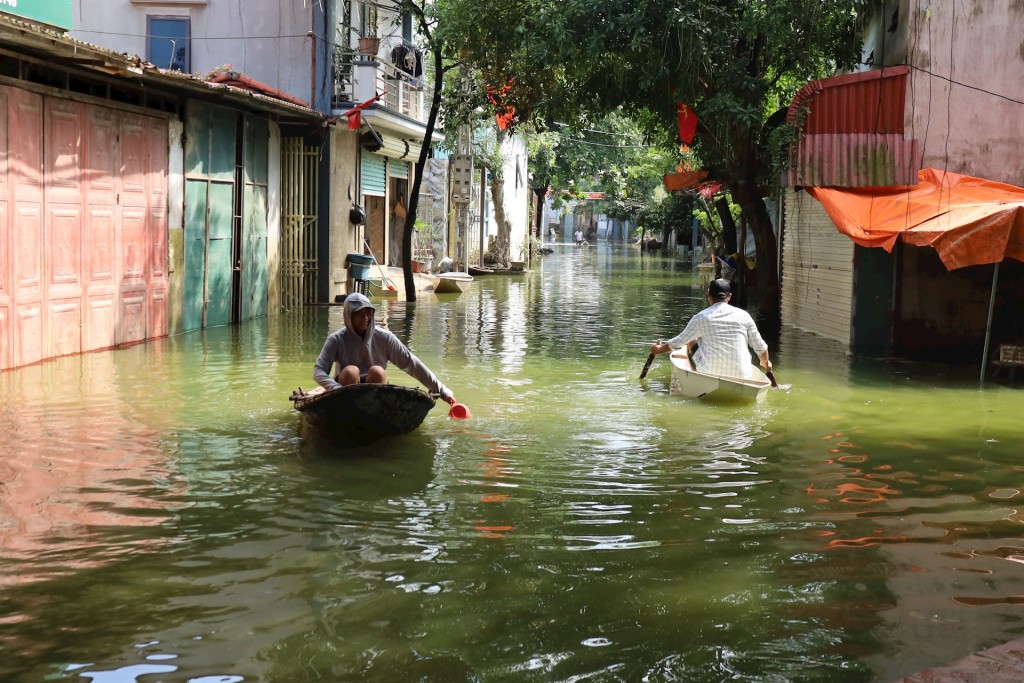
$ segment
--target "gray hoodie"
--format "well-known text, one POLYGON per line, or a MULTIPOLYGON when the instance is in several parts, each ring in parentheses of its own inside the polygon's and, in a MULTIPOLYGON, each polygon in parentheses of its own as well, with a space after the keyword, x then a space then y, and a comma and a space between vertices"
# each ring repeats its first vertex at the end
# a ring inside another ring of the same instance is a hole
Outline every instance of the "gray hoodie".
POLYGON ((437 393, 445 400, 454 394, 390 331, 376 327, 372 319, 364 338, 352 331, 352 315, 354 311, 367 307, 375 308, 368 298, 357 292, 346 297, 343 307, 345 327, 329 335, 315 364, 313 377, 320 386, 329 389, 341 386, 334 378, 332 371, 337 362, 337 372, 349 365, 356 365, 364 376, 372 365, 386 369, 390 361, 427 387, 430 392, 437 393))

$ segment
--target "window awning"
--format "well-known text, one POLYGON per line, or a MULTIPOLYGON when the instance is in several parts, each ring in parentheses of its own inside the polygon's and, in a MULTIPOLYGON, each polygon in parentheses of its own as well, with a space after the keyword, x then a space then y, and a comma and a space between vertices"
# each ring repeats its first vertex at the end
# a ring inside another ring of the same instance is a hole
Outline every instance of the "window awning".
POLYGON ((912 186, 845 189, 810 187, 806 191, 821 203, 839 230, 858 244, 869 247, 882 247, 890 252, 898 238, 909 244, 934 247, 948 271, 972 265, 999 263, 1007 257, 1024 262, 1024 188, 935 169, 922 169, 919 173, 919 185, 912 186))

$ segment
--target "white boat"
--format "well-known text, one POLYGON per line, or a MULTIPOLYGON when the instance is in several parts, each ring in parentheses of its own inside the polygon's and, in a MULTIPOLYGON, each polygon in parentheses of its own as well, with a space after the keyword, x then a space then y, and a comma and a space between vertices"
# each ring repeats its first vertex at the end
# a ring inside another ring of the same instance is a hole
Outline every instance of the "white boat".
POLYGON ((769 379, 758 366, 752 364, 751 378, 739 378, 705 373, 697 371, 685 347, 671 353, 670 357, 672 365, 672 378, 681 395, 687 397, 704 397, 713 394, 714 399, 721 398, 746 401, 760 401, 772 384, 769 379))
POLYGON ((463 291, 463 285, 474 280, 473 276, 465 272, 449 272, 445 273, 440 273, 435 275, 434 291, 439 294, 448 293, 461 293, 463 291))

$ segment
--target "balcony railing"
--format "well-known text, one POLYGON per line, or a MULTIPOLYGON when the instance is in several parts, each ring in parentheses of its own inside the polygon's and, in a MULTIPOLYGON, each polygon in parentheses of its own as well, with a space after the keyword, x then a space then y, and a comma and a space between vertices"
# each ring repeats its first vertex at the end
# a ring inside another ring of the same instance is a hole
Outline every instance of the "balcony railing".
POLYGON ((378 93, 385 93, 381 100, 383 107, 393 112, 401 114, 421 123, 425 123, 429 110, 429 102, 425 96, 426 74, 422 58, 416 49, 404 43, 394 44, 382 43, 376 56, 360 54, 356 49, 336 48, 334 54, 334 88, 332 105, 335 110, 346 109, 351 105, 368 100, 378 93))

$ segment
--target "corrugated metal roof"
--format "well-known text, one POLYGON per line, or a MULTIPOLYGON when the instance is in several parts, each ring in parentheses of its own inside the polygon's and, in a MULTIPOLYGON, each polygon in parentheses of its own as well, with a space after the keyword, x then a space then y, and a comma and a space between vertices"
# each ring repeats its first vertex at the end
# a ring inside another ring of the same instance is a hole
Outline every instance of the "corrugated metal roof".
POLYGON ((909 69, 906 65, 855 73, 810 82, 797 93, 787 112, 787 122, 796 124, 800 119, 801 110, 807 108, 801 131, 806 134, 846 133, 902 134, 904 130, 904 114, 906 85, 909 69))
POLYGON ((785 185, 792 186, 870 187, 892 185, 911 185, 916 183, 920 164, 917 141, 904 139, 904 113, 909 66, 899 66, 823 79, 809 83, 797 93, 787 113, 787 121, 800 127, 798 140, 791 149, 791 166, 782 179, 785 185))

